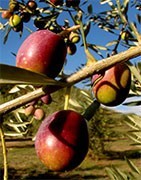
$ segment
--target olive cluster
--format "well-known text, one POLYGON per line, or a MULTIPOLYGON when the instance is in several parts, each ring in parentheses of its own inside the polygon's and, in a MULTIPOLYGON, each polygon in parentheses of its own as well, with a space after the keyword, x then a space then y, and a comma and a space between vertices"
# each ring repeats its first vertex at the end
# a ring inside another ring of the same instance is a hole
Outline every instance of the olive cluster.
POLYGON ((9 19, 9 24, 12 28, 14 31, 18 32, 23 30, 23 23, 26 23, 30 21, 31 16, 33 16, 36 12, 37 14, 36 8, 37 10, 37 3, 33 0, 28 0, 26 4, 19 2, 15 0, 10 0, 9 3, 9 8, 7 10, 3 11, 1 16, 5 19, 9 19))
POLYGON ((27 104, 24 110, 24 114, 27 116, 31 116, 29 115, 35 116, 33 117, 37 120, 42 120, 44 118, 45 114, 44 110, 41 108, 40 109, 41 104, 45 104, 48 105, 52 102, 52 98, 50 94, 47 94, 43 96, 42 97, 31 102, 27 104))
POLYGON ((77 49, 76 42, 77 44, 80 40, 80 36, 78 32, 77 31, 73 32, 73 31, 69 34, 68 38, 66 38, 67 52, 69 55, 74 55, 76 53, 77 49))

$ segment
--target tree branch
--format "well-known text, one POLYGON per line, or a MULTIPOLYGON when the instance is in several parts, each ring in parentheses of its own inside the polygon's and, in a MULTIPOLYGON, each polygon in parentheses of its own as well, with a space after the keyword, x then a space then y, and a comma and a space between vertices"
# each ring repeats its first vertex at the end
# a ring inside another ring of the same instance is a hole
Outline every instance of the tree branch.
MULTIPOLYGON (((138 46, 129 48, 129 49, 125 51, 115 55, 99 61, 88 66, 86 66, 77 72, 61 80, 61 81, 66 82, 66 87, 72 85, 73 85, 87 78, 92 76, 92 75, 97 73, 102 70, 105 70, 109 68, 118 63, 127 61, 133 58, 137 57, 141 55, 141 45, 138 46)), ((34 91, 29 93, 10 101, 0 105, 0 114, 3 114, 15 109, 21 106, 26 104, 26 103, 30 102, 35 99, 44 95, 47 93, 52 93, 64 87, 60 86, 56 85, 58 86, 48 86, 39 88, 34 91)))

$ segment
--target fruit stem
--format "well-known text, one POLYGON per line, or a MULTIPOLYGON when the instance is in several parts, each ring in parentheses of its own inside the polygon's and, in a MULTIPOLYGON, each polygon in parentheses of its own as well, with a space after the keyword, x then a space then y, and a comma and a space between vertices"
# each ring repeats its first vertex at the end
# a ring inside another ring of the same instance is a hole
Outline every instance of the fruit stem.
POLYGON ((67 110, 68 108, 70 96, 71 88, 71 86, 67 87, 66 88, 65 97, 64 110, 67 110))
MULTIPOLYGON (((75 73, 65 78, 60 80, 60 82, 66 83, 66 86, 66 87, 77 83, 101 71, 109 68, 113 66, 118 63, 125 62, 133 58, 137 57, 141 55, 141 45, 138 46, 129 48, 129 49, 125 51, 120 53, 104 59, 95 63, 90 66, 86 66, 82 69, 75 73)), ((0 105, 0 115, 7 113, 15 109, 24 105, 29 102, 46 94, 46 93, 50 93, 50 94, 64 87, 65 87, 57 84, 57 85, 52 86, 48 85, 44 87, 41 87, 33 91, 21 96, 14 99, 10 101, 4 103, 0 105)))
POLYGON ((94 100, 88 107, 85 111, 83 115, 84 118, 88 121, 91 119, 99 108, 100 107, 100 103, 98 101, 94 100))
POLYGON ((7 154, 6 148, 5 137, 4 132, 2 124, 2 121, 0 124, 0 133, 2 148, 3 152, 3 156, 4 170, 3 180, 8 180, 8 169, 7 154))
POLYGON ((67 36, 68 36, 69 33, 76 30, 80 28, 80 25, 75 25, 71 27, 64 30, 57 34, 59 35, 63 38, 67 36))

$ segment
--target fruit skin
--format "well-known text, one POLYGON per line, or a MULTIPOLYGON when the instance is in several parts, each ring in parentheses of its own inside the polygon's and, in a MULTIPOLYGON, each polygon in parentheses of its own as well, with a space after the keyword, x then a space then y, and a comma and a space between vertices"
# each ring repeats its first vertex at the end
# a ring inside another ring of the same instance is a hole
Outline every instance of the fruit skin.
POLYGON ((34 113, 35 109, 33 105, 29 105, 29 106, 25 108, 25 112, 24 112, 26 116, 32 115, 34 113))
POLYGON ((52 100, 52 98, 50 94, 47 94, 43 96, 42 95, 41 100, 42 102, 47 105, 51 104, 52 100))
POLYGON ((9 19, 12 15, 13 14, 10 10, 6 10, 1 13, 1 17, 4 19, 9 19))
POLYGON ((37 3, 33 0, 29 0, 27 3, 27 7, 31 10, 36 10, 37 6, 37 3))
POLYGON ((38 108, 36 110, 35 108, 34 116, 36 120, 42 120, 44 118, 45 114, 43 110, 44 109, 38 108))
POLYGON ((67 53, 70 55, 74 55, 76 53, 77 49, 76 45, 73 43, 68 43, 67 48, 67 53))
POLYGON ((92 90, 97 100, 101 103, 107 106, 116 106, 122 103, 127 97, 130 89, 131 81, 131 74, 130 70, 126 64, 122 63, 123 64, 118 64, 111 68, 105 71, 105 73, 100 77, 101 76, 97 74, 92 77, 92 83, 94 83, 92 90))
POLYGON ((70 110, 61 110, 63 111, 58 111, 45 118, 38 130, 35 141, 35 147, 37 155, 44 165, 49 169, 55 171, 63 171, 70 170, 78 166, 84 159, 88 151, 89 142, 89 138, 87 124, 84 118, 78 113, 74 111, 70 110))
POLYGON ((63 0, 50 0, 50 2, 56 6, 59 5, 63 5, 63 0))
POLYGON ((20 25, 22 21, 20 16, 16 14, 14 14, 14 15, 10 17, 9 21, 9 25, 12 27, 16 27, 20 25))
POLYGON ((78 43, 80 41, 80 37, 78 33, 72 32, 71 32, 69 36, 69 40, 73 43, 78 43))
POLYGON ((51 78, 55 78, 58 75, 62 68, 64 63, 67 51, 65 42, 64 41, 61 37, 61 36, 52 32, 48 30, 40 30, 30 34, 20 47, 17 53, 16 60, 16 66, 22 68, 30 70, 38 73, 42 73, 46 75, 51 78))

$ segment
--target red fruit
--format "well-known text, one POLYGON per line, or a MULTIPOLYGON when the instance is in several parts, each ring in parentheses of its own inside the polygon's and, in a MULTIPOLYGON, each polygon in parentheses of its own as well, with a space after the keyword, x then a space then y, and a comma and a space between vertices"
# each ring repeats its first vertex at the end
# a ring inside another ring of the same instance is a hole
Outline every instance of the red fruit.
POLYGON ((59 5, 63 5, 63 0, 50 0, 50 2, 56 6, 59 5))
POLYGON ((25 40, 19 49, 17 54, 16 61, 16 66, 33 71, 40 73, 46 74, 49 77, 53 78, 57 76, 61 70, 63 66, 65 60, 66 54, 66 46, 64 41, 61 37, 61 36, 52 32, 48 30, 39 30, 29 35, 25 40))
POLYGON ((55 171, 61 171, 70 170, 78 166, 84 159, 88 151, 89 139, 88 133, 87 124, 84 118, 79 114, 78 113, 71 110, 64 110, 53 113, 52 115, 51 115, 45 118, 40 127, 37 133, 35 141, 35 148, 38 156, 41 161, 46 165, 48 169, 55 171))
POLYGON ((43 110, 44 109, 38 108, 37 108, 34 113, 34 115, 35 119, 39 120, 43 119, 43 118, 45 114, 43 110))
POLYGON ((29 0, 27 3, 27 7, 31 10, 36 10, 37 6, 37 3, 33 0, 29 0))
POLYGON ((47 94, 41 97, 41 101, 45 104, 51 104, 52 100, 52 98, 50 94, 47 94))
POLYGON ((33 105, 28 105, 30 106, 26 107, 24 111, 26 112, 24 112, 26 116, 32 115, 33 114, 35 109, 33 105))
POLYGON ((12 11, 6 10, 2 12, 1 17, 5 19, 9 19, 12 15, 14 13, 10 12, 12 11))
POLYGON ((126 64, 122 63, 123 64, 118 64, 104 72, 103 74, 97 74, 92 77, 92 83, 94 83, 92 90, 95 95, 96 99, 101 103, 108 106, 115 106, 121 104, 127 97, 130 89, 131 81, 131 74, 130 70, 126 64))

